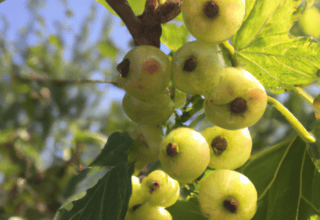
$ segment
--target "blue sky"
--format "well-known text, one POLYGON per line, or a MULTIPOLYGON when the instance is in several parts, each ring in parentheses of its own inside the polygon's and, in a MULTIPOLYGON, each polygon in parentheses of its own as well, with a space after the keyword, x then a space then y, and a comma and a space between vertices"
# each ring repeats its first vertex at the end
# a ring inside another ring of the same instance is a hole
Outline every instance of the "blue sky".
MULTIPOLYGON (((74 33, 80 33, 81 24, 89 13, 91 5, 93 4, 97 7, 96 21, 92 27, 89 44, 93 44, 98 39, 102 25, 103 20, 108 16, 112 16, 113 22, 111 34, 111 38, 114 42, 121 50, 118 58, 119 62, 128 50, 129 50, 128 43, 131 37, 127 29, 124 25, 121 25, 121 20, 117 17, 113 15, 105 8, 100 4, 94 0, 82 0, 78 1, 58 0, 47 0, 45 5, 42 0, 33 0, 45 6, 39 10, 40 14, 44 19, 45 25, 45 37, 53 34, 57 34, 57 30, 55 26, 56 21, 62 21, 69 26, 74 33), (73 12, 73 16, 69 18, 65 14, 64 3, 73 12)), ((0 4, 0 18, 4 16, 9 23, 10 27, 8 34, 6 38, 13 42, 17 40, 21 28, 25 27, 35 14, 30 12, 28 9, 28 0, 6 0, 0 4)), ((98 87, 102 89, 109 88, 109 101, 114 98, 114 99, 121 100, 125 92, 111 86, 100 84, 98 87)), ((68 60, 72 59, 70 50, 74 42, 73 33, 67 32, 64 36, 64 40, 67 46, 64 57, 68 60)), ((30 45, 35 45, 39 39, 35 36, 27 40, 30 45)), ((97 73, 90 77, 92 78, 97 79, 103 79, 101 74, 97 73)), ((164 44, 160 47, 167 55, 170 51, 164 44)), ((3 26, 3 22, 0 21, 0 31, 3 26)))

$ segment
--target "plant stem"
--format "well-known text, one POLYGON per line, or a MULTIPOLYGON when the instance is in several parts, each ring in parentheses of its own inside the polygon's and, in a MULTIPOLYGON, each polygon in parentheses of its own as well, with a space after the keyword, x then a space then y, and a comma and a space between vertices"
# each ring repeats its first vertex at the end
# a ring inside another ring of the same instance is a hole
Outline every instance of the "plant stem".
POLYGON ((310 143, 314 143, 315 141, 315 139, 303 126, 293 114, 277 100, 269 96, 268 95, 268 100, 269 104, 270 104, 283 114, 283 115, 288 121, 298 134, 305 142, 310 143))
POLYGON ((309 103, 309 104, 313 105, 314 100, 315 99, 306 92, 299 86, 297 86, 295 87, 296 91, 294 91, 309 103))
POLYGON ((230 42, 227 41, 225 41, 219 44, 219 45, 227 51, 229 56, 228 56, 231 62, 232 66, 236 67, 237 65, 238 67, 238 63, 235 57, 235 53, 236 54, 234 49, 232 45, 228 43, 230 42))

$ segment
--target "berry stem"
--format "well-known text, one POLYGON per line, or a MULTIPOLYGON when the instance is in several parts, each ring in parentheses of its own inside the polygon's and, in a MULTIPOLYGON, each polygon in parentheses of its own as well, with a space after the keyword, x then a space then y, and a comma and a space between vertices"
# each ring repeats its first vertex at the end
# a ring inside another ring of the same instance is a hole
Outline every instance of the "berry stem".
POLYGON ((269 104, 270 104, 283 114, 283 115, 288 121, 298 134, 305 142, 310 143, 314 143, 315 141, 315 139, 312 134, 309 133, 298 120, 292 113, 277 100, 269 96, 268 95, 268 100, 269 104))
POLYGON ((227 51, 228 55, 229 60, 230 58, 231 64, 233 67, 237 67, 238 65, 238 61, 236 59, 236 54, 235 50, 231 44, 227 41, 225 41, 219 44, 219 45, 223 50, 227 51))
POLYGON ((295 90, 296 88, 295 92, 299 95, 306 101, 310 104, 313 105, 314 100, 315 99, 306 92, 299 86, 295 86, 295 90))

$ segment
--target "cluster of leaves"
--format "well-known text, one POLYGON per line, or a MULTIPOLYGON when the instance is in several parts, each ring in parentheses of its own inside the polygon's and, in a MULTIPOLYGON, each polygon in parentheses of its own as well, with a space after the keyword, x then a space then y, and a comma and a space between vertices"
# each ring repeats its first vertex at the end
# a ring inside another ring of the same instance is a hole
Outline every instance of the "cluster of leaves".
MULTIPOLYGON (((63 57, 66 47, 62 37, 66 26, 60 21, 57 26, 58 35, 42 36, 44 25, 43 19, 38 12, 37 4, 30 4, 29 8, 35 16, 21 33, 18 43, 11 48, 6 36, 9 26, 5 24, 0 36, 0 76, 2 84, 0 84, 0 173, 3 177, 0 187, 0 219, 7 219, 11 216, 20 216, 29 219, 52 219, 55 213, 54 219, 124 219, 131 191, 132 164, 127 164, 126 153, 131 144, 132 140, 127 133, 113 132, 119 130, 133 131, 136 125, 126 119, 118 102, 111 102, 109 111, 103 112, 99 109, 109 87, 103 91, 93 84, 69 84, 55 79, 88 79, 93 71, 101 72, 109 80, 114 74, 119 51, 110 38, 110 27, 111 19, 106 19, 98 42, 89 46, 90 26, 95 20, 95 8, 93 7, 82 25, 81 34, 75 37, 71 61, 66 61, 63 57), (39 43, 32 46, 25 40, 37 30, 39 34, 39 43), (110 63, 106 70, 99 67, 105 62, 110 63), (36 23, 42 25, 40 30, 33 29, 36 23), (18 64, 15 60, 16 55, 24 62, 18 64), (48 154, 51 161, 44 161, 44 154, 48 154)), ((310 37, 295 37, 287 33, 294 26, 293 34, 302 35, 301 31, 293 25, 308 4, 300 5, 301 1, 289 0, 272 0, 264 1, 246 0, 247 6, 244 24, 232 40, 236 52, 232 53, 222 46, 227 63, 239 62, 258 78, 271 93, 282 93, 291 90, 284 103, 308 130, 320 126, 311 122, 315 120, 313 111, 296 92, 295 85, 314 85, 320 65, 320 45, 310 37)), ((312 162, 316 162, 319 145, 312 146, 315 150, 310 152, 311 147, 305 144, 294 132, 282 115, 269 106, 263 118, 250 129, 253 138, 254 154, 248 162, 238 170, 250 178, 256 187, 259 195, 258 211, 254 218, 258 220, 297 219, 307 219, 311 216, 320 215, 320 173, 312 162)), ((200 96, 189 97, 185 107, 175 112, 175 117, 167 123, 167 131, 175 127, 188 126, 200 130, 212 126, 205 118, 202 106, 203 100, 200 96)), ((195 194, 200 186, 193 184, 184 189, 181 198, 175 205, 168 208, 174 219, 204 219, 200 212, 195 194)), ((172 22, 162 25, 161 41, 174 52, 189 39, 189 34, 183 23, 180 15, 172 22)), ((128 0, 136 15, 141 13, 145 0, 128 0)), ((71 11, 65 8, 66 14, 72 16, 71 11)), ((316 132, 316 137, 320 140, 320 133, 316 132)), ((147 171, 151 172, 157 164, 147 171)), ((106 5, 104 0, 97 1, 106 5)))

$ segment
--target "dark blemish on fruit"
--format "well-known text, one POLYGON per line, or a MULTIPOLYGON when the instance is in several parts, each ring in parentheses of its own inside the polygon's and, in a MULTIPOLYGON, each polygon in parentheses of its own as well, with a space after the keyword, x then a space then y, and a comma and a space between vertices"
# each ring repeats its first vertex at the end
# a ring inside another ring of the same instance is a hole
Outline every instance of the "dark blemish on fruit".
POLYGON ((223 137, 219 136, 215 138, 214 138, 211 143, 211 146, 213 150, 215 155, 220 155, 226 150, 227 146, 227 140, 223 137))
POLYGON ((128 75, 129 71, 130 62, 129 59, 124 59, 122 62, 117 65, 117 71, 120 72, 121 77, 125 78, 128 75))
POLYGON ((166 152, 168 156, 172 156, 177 155, 177 148, 176 144, 172 144, 170 143, 167 145, 166 152))
POLYGON ((185 71, 192 72, 196 67, 196 61, 194 56, 190 56, 185 62, 183 69, 185 71))
POLYGON ((235 114, 239 114, 244 113, 247 109, 246 101, 243 98, 239 97, 235 99, 229 104, 229 108, 231 112, 235 114))
POLYGON ((160 183, 157 181, 155 180, 150 183, 155 187, 150 187, 149 193, 152 194, 156 189, 157 188, 161 187, 160 186, 160 183))
POLYGON ((151 58, 147 60, 148 61, 143 62, 141 67, 143 72, 143 73, 148 74, 153 74, 157 72, 161 66, 159 62, 155 59, 151 58))
POLYGON ((209 1, 205 3, 203 10, 203 12, 206 16, 207 17, 211 19, 215 18, 219 13, 219 8, 218 4, 214 1, 209 1))
POLYGON ((237 200, 236 200, 232 198, 228 198, 224 200, 223 205, 228 211, 234 214, 236 214, 238 210, 238 204, 237 200))

